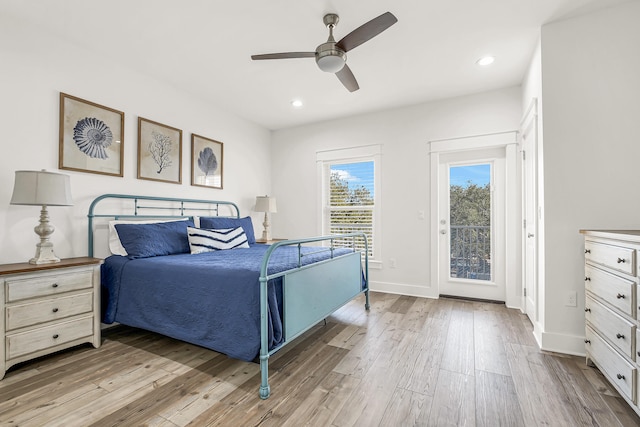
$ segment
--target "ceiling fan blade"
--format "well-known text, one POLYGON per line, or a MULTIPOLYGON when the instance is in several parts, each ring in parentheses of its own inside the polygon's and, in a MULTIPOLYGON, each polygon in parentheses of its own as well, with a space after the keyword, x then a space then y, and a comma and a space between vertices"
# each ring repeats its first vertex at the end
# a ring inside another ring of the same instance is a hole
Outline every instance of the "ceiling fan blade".
POLYGON ((397 22, 397 18, 390 12, 387 12, 371 20, 354 30, 341 39, 336 45, 347 52, 376 36, 397 22))
POLYGON ((288 52, 286 53, 276 53, 268 54, 252 55, 251 58, 253 60, 260 60, 279 59, 302 58, 315 57, 315 52, 288 52))
POLYGON ((343 68, 335 74, 345 87, 351 92, 353 92, 359 89, 359 86, 352 72, 349 67, 345 64, 343 68))

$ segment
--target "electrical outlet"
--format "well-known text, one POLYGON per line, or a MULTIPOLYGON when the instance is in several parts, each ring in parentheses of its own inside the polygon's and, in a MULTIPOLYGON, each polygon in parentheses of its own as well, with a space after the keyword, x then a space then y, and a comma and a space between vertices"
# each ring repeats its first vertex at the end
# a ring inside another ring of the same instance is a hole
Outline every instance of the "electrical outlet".
POLYGON ((573 307, 577 307, 577 292, 575 291, 568 291, 566 299, 565 306, 573 307))
POLYGON ((389 261, 389 267, 392 268, 396 268, 396 259, 394 258, 390 258, 389 261))

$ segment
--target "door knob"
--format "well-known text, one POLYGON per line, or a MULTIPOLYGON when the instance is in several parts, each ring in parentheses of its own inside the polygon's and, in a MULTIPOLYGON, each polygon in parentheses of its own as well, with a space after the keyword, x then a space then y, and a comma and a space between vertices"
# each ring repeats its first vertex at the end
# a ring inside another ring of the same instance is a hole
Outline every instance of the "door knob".
POLYGON ((527 237, 530 238, 534 237, 534 234, 532 233, 528 233, 527 237))

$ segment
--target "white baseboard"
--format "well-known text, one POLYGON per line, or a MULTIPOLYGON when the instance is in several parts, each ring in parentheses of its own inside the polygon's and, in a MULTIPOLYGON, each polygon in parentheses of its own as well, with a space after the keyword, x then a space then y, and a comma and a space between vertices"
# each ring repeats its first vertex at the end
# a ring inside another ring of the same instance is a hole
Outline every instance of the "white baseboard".
POLYGON ((386 282, 372 281, 370 283, 370 290, 374 291, 411 296, 437 299, 438 297, 437 290, 432 287, 386 282))
MULTIPOLYGON (((541 350, 572 355, 579 356, 586 356, 585 349, 584 336, 580 336, 552 333, 544 332, 540 332, 540 341, 539 343, 541 350)), ((538 337, 534 327, 534 335, 538 341, 538 337)))

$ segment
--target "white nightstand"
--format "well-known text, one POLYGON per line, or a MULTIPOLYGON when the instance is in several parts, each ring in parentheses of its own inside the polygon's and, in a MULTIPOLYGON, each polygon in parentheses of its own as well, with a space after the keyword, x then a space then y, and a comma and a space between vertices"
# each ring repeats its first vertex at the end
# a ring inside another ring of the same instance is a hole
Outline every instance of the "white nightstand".
POLYGON ((85 257, 62 259, 60 263, 35 265, 26 263, 0 265, 0 331, 2 335, 0 342, 0 379, 4 377, 6 370, 15 364, 83 343, 88 342, 97 348, 101 345, 100 326, 100 269, 101 259, 85 257))
POLYGON ((269 240, 256 239, 256 243, 267 244, 271 244, 282 241, 288 240, 289 239, 273 238, 269 240))

